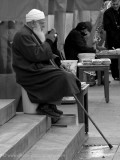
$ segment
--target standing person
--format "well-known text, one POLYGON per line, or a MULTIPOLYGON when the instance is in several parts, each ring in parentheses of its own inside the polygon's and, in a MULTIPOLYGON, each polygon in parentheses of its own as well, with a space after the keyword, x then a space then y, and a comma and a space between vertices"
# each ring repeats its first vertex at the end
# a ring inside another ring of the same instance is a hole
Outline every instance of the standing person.
MULTIPOLYGON (((103 18, 103 25, 104 29, 106 32, 106 45, 107 49, 112 50, 110 49, 116 48, 114 49, 119 48, 120 48, 120 0, 111 0, 111 7, 107 9, 104 13, 103 18)), ((111 62, 111 70, 112 76, 116 81, 119 77, 118 62, 118 60, 116 59, 112 59, 111 62)))
POLYGON ((66 58, 66 59, 71 60, 76 60, 79 58, 77 57, 79 53, 94 53, 97 51, 92 47, 88 47, 87 44, 85 36, 87 35, 89 31, 88 32, 87 26, 85 22, 81 22, 75 27, 77 28, 72 29, 68 35, 65 40, 64 49, 65 54, 66 58))
POLYGON ((12 73, 13 72, 12 65, 12 46, 13 38, 15 34, 15 22, 13 21, 8 21, 8 39, 7 44, 8 42, 7 53, 7 62, 6 73, 12 73))
POLYGON ((45 16, 43 12, 39 10, 35 9, 33 9, 27 14, 26 15, 26 24, 23 26, 21 30, 17 32, 14 38, 12 46, 13 52, 13 68, 16 74, 16 79, 19 84, 27 91, 28 95, 29 98, 32 103, 38 103, 39 105, 36 112, 41 113, 50 116, 50 117, 59 119, 60 117, 63 113, 62 111, 58 110, 55 104, 59 101, 65 96, 71 96, 71 95, 80 93, 81 88, 81 84, 75 77, 72 73, 63 70, 50 63, 55 56, 53 54, 51 47, 55 40, 55 30, 53 30, 48 34, 46 35, 46 39, 43 30, 45 26, 45 16))

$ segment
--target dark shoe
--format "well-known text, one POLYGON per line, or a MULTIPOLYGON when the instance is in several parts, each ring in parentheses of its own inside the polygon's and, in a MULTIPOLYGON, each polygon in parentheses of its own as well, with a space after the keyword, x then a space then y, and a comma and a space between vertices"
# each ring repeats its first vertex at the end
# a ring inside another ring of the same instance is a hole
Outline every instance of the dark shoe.
POLYGON ((63 111, 57 109, 56 105, 52 104, 50 104, 50 108, 56 113, 62 115, 63 113, 63 111))
POLYGON ((104 80, 102 80, 101 83, 101 85, 104 85, 104 80))
POLYGON ((53 108, 52 110, 48 104, 45 105, 40 108, 40 106, 38 110, 37 108, 37 112, 40 113, 44 114, 50 117, 57 118, 61 117, 60 116, 60 115, 53 111, 53 108))
POLYGON ((44 114, 41 109, 41 107, 45 106, 43 104, 39 104, 36 110, 37 114, 40 115, 44 115, 44 114))
POLYGON ((96 84, 96 82, 92 83, 91 82, 90 87, 97 85, 96 84))
POLYGON ((54 124, 58 122, 60 118, 53 117, 52 119, 51 117, 51 123, 54 124))
MULTIPOLYGON (((104 85, 104 81, 101 81, 101 85, 104 85)), ((109 81, 109 85, 111 82, 112 81, 109 81)))

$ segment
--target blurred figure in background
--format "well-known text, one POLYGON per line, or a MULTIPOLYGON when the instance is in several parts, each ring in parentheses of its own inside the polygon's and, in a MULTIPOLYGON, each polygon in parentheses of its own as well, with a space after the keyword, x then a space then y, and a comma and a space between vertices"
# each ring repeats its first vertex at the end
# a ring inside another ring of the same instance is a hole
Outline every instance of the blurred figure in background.
POLYGON ((89 33, 87 24, 85 22, 81 22, 75 27, 77 28, 72 29, 68 35, 65 40, 64 49, 66 59, 71 60, 76 60, 79 58, 77 57, 79 53, 94 53, 97 51, 92 47, 87 46, 87 44, 86 39, 89 33))
POLYGON ((8 40, 7 55, 7 63, 6 72, 8 73, 12 73, 13 72, 12 65, 12 48, 13 38, 15 34, 15 22, 13 21, 8 21, 8 40))
MULTIPOLYGON (((106 45, 107 49, 111 50, 113 49, 120 48, 120 0, 111 0, 111 7, 107 9, 104 13, 103 18, 103 25, 104 29, 106 32, 106 45)), ((116 80, 120 79, 119 78, 118 61, 117 59, 112 59, 111 62, 111 69, 112 77, 116 80)))

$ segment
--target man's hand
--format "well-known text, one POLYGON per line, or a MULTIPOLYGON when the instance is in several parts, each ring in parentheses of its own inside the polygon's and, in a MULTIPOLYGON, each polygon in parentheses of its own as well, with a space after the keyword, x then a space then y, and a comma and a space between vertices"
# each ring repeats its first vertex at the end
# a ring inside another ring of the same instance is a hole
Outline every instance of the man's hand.
POLYGON ((70 69, 63 64, 61 62, 60 68, 61 68, 69 72, 71 72, 70 69))
POLYGON ((55 33, 56 35, 56 31, 53 29, 48 33, 46 35, 46 39, 50 39, 53 43, 54 42, 56 38, 55 33))

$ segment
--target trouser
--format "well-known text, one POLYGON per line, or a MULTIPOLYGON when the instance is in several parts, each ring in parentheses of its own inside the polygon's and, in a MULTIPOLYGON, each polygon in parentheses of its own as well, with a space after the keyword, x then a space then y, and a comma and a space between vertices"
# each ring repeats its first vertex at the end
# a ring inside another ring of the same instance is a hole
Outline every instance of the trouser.
POLYGON ((118 65, 118 59, 112 59, 111 61, 110 70, 111 68, 111 73, 113 78, 119 78, 119 74, 118 65))

